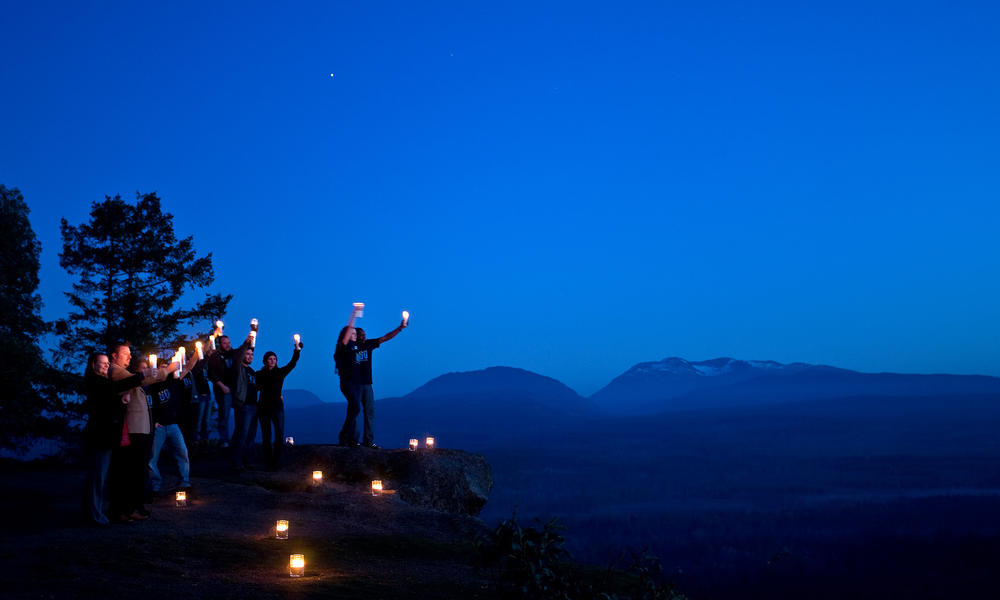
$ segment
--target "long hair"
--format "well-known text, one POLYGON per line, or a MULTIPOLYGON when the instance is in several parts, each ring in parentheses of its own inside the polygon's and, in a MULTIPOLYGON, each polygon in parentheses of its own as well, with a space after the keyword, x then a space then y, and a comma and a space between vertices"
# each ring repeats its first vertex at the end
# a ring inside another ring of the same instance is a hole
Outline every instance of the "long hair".
POLYGON ((105 352, 98 351, 90 353, 87 363, 85 374, 84 373, 85 378, 95 376, 93 375, 98 375, 95 368, 97 358, 101 356, 106 356, 105 352))

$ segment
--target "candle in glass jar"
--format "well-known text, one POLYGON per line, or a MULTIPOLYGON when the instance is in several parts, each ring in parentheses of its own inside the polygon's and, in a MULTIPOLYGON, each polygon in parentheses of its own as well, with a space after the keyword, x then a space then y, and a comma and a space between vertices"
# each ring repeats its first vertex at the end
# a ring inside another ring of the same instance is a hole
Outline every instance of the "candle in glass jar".
POLYGON ((410 451, 415 451, 418 447, 419 443, 418 439, 412 437, 409 441, 409 447, 410 451))
POLYGON ((381 495, 383 490, 383 484, 381 480, 373 480, 371 484, 372 495, 375 496, 381 495))
POLYGON ((289 573, 291 577, 303 577, 305 570, 305 559, 303 554, 291 554, 289 561, 289 573))
POLYGON ((278 520, 276 523, 276 539, 288 539, 288 533, 289 525, 287 520, 278 520))
POLYGON ((314 470, 312 475, 312 479, 313 485, 319 485, 322 483, 323 475, 322 471, 318 470, 314 470))
POLYGON ((187 502, 186 495, 186 491, 177 491, 176 493, 175 500, 176 506, 181 507, 185 507, 187 502))
POLYGON ((427 437, 425 441, 425 446, 429 449, 433 449, 435 446, 435 438, 433 437, 427 437))

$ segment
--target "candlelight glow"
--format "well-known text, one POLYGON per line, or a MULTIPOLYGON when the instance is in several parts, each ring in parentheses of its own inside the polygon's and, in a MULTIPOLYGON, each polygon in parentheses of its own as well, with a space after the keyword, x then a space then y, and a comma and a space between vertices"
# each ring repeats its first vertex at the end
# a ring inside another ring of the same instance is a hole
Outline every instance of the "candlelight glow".
POLYGON ((415 451, 418 447, 419 443, 418 439, 412 437, 409 441, 409 447, 410 451, 415 451))
POLYGON ((409 317, 410 317, 410 313, 408 311, 404 310, 403 312, 402 310, 402 319, 404 323, 408 323, 409 317))
POLYGON ((289 573, 291 577, 300 577, 304 575, 305 567, 305 559, 303 554, 291 554, 289 561, 289 573))
POLYGON ((372 494, 374 496, 382 495, 381 494, 383 490, 383 484, 381 480, 373 480, 371 484, 372 494))
POLYGON ((251 329, 255 331, 258 329, 258 321, 256 318, 252 318, 250 322, 251 329))
POLYGON ((433 437, 427 437, 425 441, 425 446, 426 444, 427 449, 433 449, 435 445, 435 438, 433 437))
POLYGON ((186 506, 186 491, 177 491, 175 498, 176 506, 181 507, 186 506))
POLYGON ((217 320, 216 322, 216 326, 221 332, 222 328, 223 330, 224 324, 222 320, 217 320))
POLYGON ((287 520, 278 520, 276 523, 276 538, 281 539, 288 539, 288 532, 289 526, 287 520))
POLYGON ((198 357, 199 360, 203 360, 204 358, 203 350, 203 346, 201 341, 196 341, 195 345, 196 349, 196 353, 198 357))
POLYGON ((212 350, 216 350, 216 346, 215 341, 216 336, 213 334, 209 336, 209 341, 210 349, 212 350))
POLYGON ((154 369, 157 368, 157 355, 155 354, 150 354, 149 356, 148 354, 148 359, 149 367, 154 369))
POLYGON ((322 483, 323 475, 322 471, 317 470, 313 472, 312 479, 314 485, 318 485, 322 483))
POLYGON ((300 334, 297 334, 297 333, 293 335, 293 340, 296 346, 297 345, 300 343, 301 339, 301 338, 300 334))

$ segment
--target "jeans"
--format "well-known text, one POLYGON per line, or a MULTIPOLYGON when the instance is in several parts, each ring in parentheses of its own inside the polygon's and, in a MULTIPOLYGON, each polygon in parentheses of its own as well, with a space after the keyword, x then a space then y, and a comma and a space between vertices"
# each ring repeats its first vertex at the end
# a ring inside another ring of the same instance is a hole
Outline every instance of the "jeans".
POLYGON ((198 408, 195 421, 193 437, 195 441, 208 440, 209 436, 209 418, 211 410, 211 393, 197 394, 198 404, 198 408))
POLYGON ((232 405, 232 398, 231 394, 220 394, 216 389, 216 398, 218 410, 217 425, 220 443, 228 443, 230 438, 229 433, 229 411, 232 405))
POLYGON ((259 420, 261 428, 265 465, 269 468, 276 468, 284 445, 284 412, 282 408, 275 409, 273 408, 268 410, 259 412, 259 420), (274 436, 274 443, 272 447, 272 428, 274 436))
POLYGON ((176 424, 159 426, 155 431, 153 445, 152 457, 149 462, 151 486, 154 492, 160 491, 162 483, 162 478, 158 469, 158 461, 162 447, 168 443, 173 451, 173 456, 177 463, 181 480, 179 487, 190 487, 190 465, 188 453, 180 427, 176 424))
POLYGON ((232 453, 233 467, 238 470, 244 469, 244 456, 252 445, 256 436, 257 418, 257 405, 245 405, 234 408, 234 416, 235 426, 232 447, 232 453))
POLYGON ((358 436, 356 420, 361 409, 360 398, 360 386, 341 379, 340 388, 347 401, 347 411, 345 421, 339 434, 339 441, 340 445, 352 446, 358 444, 358 436))
POLYGON ((363 384, 359 386, 360 390, 359 401, 364 413, 363 418, 363 431, 362 444, 367 446, 374 444, 374 433, 373 428, 374 416, 374 396, 371 384, 363 384))
POLYGON ((83 496, 83 505, 85 517, 89 520, 104 526, 110 522, 105 514, 105 507, 108 497, 108 475, 112 454, 112 448, 93 450, 88 451, 88 467, 83 496))

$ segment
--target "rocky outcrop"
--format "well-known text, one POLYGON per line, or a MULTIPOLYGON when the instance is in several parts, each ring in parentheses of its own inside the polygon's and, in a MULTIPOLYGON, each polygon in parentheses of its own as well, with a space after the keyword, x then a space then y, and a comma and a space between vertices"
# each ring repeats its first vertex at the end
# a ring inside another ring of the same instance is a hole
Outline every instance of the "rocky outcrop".
POLYGON ((483 456, 453 449, 416 450, 373 450, 365 448, 345 448, 329 445, 303 445, 286 448, 286 461, 301 471, 323 470, 325 479, 339 482, 367 486, 374 479, 382 480, 385 489, 394 491, 402 501, 414 506, 473 516, 478 515, 486 503, 493 484, 491 468, 483 456))

